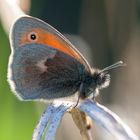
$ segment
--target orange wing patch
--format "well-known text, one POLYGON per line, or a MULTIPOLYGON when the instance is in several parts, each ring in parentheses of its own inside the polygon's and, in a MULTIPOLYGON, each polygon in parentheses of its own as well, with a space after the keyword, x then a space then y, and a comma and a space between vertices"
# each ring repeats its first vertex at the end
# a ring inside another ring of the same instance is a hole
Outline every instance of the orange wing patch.
POLYGON ((78 61, 82 61, 82 59, 80 55, 70 47, 70 44, 53 34, 43 30, 39 28, 40 29, 36 28, 34 29, 33 29, 29 32, 26 33, 22 36, 19 44, 20 44, 20 46, 27 44, 30 44, 34 42, 35 43, 46 45, 54 48, 66 54, 72 56, 70 57, 75 57, 73 58, 80 60, 78 61), (38 36, 36 42, 35 41, 31 41, 28 37, 28 36, 30 32, 35 32, 38 36))

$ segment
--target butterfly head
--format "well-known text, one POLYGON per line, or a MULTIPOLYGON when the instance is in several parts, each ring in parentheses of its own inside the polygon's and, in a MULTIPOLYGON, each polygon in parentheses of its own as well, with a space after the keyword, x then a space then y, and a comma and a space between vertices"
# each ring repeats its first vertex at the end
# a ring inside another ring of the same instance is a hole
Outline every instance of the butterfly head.
POLYGON ((102 72, 99 70, 94 70, 93 74, 92 75, 92 79, 93 77, 94 84, 96 88, 101 89, 106 87, 109 86, 110 80, 110 74, 109 76, 108 72, 102 72))
POLYGON ((86 88, 84 97, 95 97, 99 94, 99 90, 100 90, 109 86, 110 82, 110 74, 108 74, 108 71, 112 69, 120 66, 124 66, 125 64, 121 61, 118 62, 105 68, 101 70, 96 69, 92 69, 91 75, 89 76, 87 80, 84 81, 90 81, 85 84, 89 86, 85 86, 88 88, 86 88))

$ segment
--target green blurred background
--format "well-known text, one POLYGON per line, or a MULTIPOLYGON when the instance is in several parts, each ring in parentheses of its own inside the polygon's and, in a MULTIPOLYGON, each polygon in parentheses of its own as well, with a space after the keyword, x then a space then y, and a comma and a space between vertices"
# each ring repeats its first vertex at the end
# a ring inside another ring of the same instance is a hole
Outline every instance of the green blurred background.
MULTIPOLYGON (((140 1, 138 0, 98 0, 38 0, 31 1, 27 0, 23 0, 21 3, 21 7, 28 13, 33 16, 37 17, 47 22, 56 28, 61 32, 67 35, 70 39, 78 48, 88 60, 92 66, 102 68, 119 60, 123 60, 127 63, 127 67, 118 69, 111 72, 112 81, 110 87, 101 91, 101 95, 98 100, 121 116, 125 122, 127 122, 132 129, 140 136, 140 128, 137 122, 140 122, 140 108, 139 110, 140 102, 140 54, 140 1)), ((0 140, 30 140, 34 129, 46 105, 41 103, 29 102, 20 102, 11 92, 7 80, 7 69, 8 59, 10 52, 9 41, 2 26, 0 24, 0 140)), ((58 133, 58 139, 65 140, 71 139, 76 140, 81 139, 78 132, 71 120, 70 116, 66 116, 63 121, 58 133)), ((101 139, 111 140, 115 139, 111 137, 98 128, 98 126, 94 125, 93 133, 93 137, 96 137, 96 140, 101 139)))

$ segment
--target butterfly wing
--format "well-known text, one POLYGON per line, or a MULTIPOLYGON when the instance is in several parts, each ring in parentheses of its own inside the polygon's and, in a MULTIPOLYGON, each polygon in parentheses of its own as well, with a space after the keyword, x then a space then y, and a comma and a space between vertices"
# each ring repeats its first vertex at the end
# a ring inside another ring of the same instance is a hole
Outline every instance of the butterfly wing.
POLYGON ((80 85, 81 80, 86 73, 90 72, 90 68, 88 63, 83 57, 66 38, 55 29, 48 24, 36 18, 26 16, 19 19, 15 22, 12 28, 10 37, 11 41, 11 46, 12 52, 10 58, 8 77, 11 87, 19 98, 28 100, 35 99, 45 99, 45 100, 58 98, 70 96, 74 94, 78 89, 80 85))

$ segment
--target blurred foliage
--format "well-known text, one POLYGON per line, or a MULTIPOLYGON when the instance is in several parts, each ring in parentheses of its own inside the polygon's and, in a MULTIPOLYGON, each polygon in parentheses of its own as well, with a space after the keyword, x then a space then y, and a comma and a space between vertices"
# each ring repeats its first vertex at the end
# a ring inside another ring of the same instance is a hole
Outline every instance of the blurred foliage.
POLYGON ((79 26, 79 22, 81 11, 82 2, 83 0, 63 0, 49 0, 45 1, 43 0, 37 1, 32 0, 31 9, 30 15, 31 13, 31 15, 39 18, 43 20, 51 25, 60 31, 60 32, 70 34, 77 34, 78 32, 79 26))

